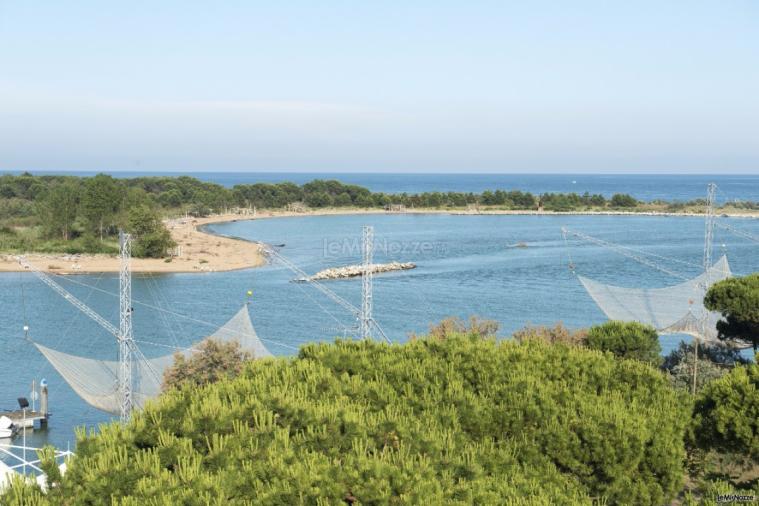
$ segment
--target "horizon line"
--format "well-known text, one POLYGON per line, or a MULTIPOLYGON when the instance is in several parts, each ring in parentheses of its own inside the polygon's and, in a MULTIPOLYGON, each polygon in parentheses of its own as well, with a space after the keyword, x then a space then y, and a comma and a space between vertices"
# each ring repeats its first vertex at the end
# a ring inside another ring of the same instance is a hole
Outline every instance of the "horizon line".
POLYGON ((167 174, 174 175, 209 174, 279 174, 316 175, 323 174, 346 175, 447 175, 480 176, 510 175, 519 176, 669 176, 711 176, 715 177, 740 176, 759 177, 759 171, 755 173, 740 173, 677 172, 466 172, 446 171, 434 172, 430 171, 418 172, 409 172, 405 171, 393 172, 353 171, 333 171, 325 170, 321 171, 301 170, 191 170, 169 169, 47 169, 0 169, 0 175, 15 175, 25 173, 51 173, 64 175, 68 173, 106 174, 119 173, 154 173, 158 176, 167 174))

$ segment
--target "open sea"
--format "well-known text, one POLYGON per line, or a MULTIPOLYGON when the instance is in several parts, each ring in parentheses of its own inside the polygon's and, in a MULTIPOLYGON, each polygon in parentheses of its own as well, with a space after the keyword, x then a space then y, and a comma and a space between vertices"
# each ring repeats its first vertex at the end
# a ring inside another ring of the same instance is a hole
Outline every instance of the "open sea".
MULTIPOLYGON (((561 226, 673 260, 660 260, 664 266, 685 276, 697 276, 703 252, 704 222, 696 217, 605 216, 484 216, 394 214, 279 218, 210 225, 211 232, 285 246, 279 252, 310 274, 327 267, 359 263, 361 226, 375 226, 375 262, 410 261, 419 265, 413 270, 374 276, 374 316, 391 340, 401 342, 447 316, 477 315, 499 321, 503 337, 526 324, 552 324, 560 320, 572 329, 602 322, 606 319, 567 265, 575 263, 577 273, 603 282, 632 287, 658 287, 679 283, 678 279, 596 245, 562 238, 561 226)), ((135 337, 147 357, 167 353, 167 346, 189 345, 217 329, 245 303, 247 290, 254 290, 249 309, 259 336, 275 355, 292 355, 303 342, 326 341, 348 334, 356 319, 309 285, 290 282, 296 275, 276 263, 260 268, 226 273, 147 275, 133 277, 135 337)), ((52 416, 48 430, 29 434, 30 444, 51 443, 63 448, 74 441, 73 428, 107 422, 111 417, 83 403, 24 336, 23 325, 30 325, 29 338, 58 350, 92 357, 116 359, 116 340, 29 273, 0 274, 0 408, 13 408, 17 397, 28 395, 32 380, 48 379, 52 416)), ((707 181, 715 180, 727 197, 759 201, 759 176, 657 176, 375 175, 317 174, 299 175, 288 174, 279 178, 305 182, 315 177, 334 177, 381 191, 516 189, 532 191, 571 191, 609 194, 623 191, 647 199, 687 200, 703 196, 707 181)), ((117 276, 106 274, 57 277, 57 281, 112 322, 118 322, 117 276)), ((733 272, 740 275, 759 270, 757 243, 717 228, 714 258, 727 253, 733 272)), ((327 282, 330 289, 360 307, 360 279, 327 282)), ((204 174, 225 185, 262 180, 261 175, 204 174)), ((759 219, 718 218, 738 229, 759 235, 759 219)), ((680 336, 661 337, 665 353, 677 345, 680 336)))

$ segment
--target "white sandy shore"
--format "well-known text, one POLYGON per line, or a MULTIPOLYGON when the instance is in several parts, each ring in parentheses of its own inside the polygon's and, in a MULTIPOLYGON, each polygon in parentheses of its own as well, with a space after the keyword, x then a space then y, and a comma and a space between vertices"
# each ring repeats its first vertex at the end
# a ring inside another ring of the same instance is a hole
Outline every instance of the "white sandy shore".
MULTIPOLYGON (((259 245, 252 242, 222 237, 201 231, 198 227, 209 223, 233 221, 244 217, 237 215, 221 215, 205 218, 192 218, 172 220, 165 222, 178 246, 179 256, 173 257, 169 263, 163 259, 132 259, 132 272, 166 273, 227 271, 255 267, 265 264, 265 260, 259 245)), ((25 255, 26 260, 38 268, 50 272, 66 274, 102 272, 119 272, 119 259, 114 256, 98 254, 92 255, 78 255, 30 253, 25 255)), ((0 255, 0 272, 16 272, 24 270, 12 254, 0 255)))
MULTIPOLYGON (((257 267, 265 264, 266 259, 259 245, 253 242, 215 235, 199 229, 204 225, 245 220, 301 216, 317 216, 359 214, 396 214, 379 209, 325 209, 304 212, 276 211, 259 212, 255 215, 225 214, 202 218, 185 218, 166 221, 173 238, 178 243, 180 255, 168 262, 163 259, 132 259, 132 272, 168 273, 229 271, 257 267)), ((118 272, 119 262, 118 257, 106 255, 30 254, 25 255, 26 260, 37 267, 46 271, 64 274, 103 272, 118 272)), ((697 217, 704 214, 692 213, 629 211, 576 211, 570 212, 491 210, 469 211, 422 209, 407 209, 405 213, 424 214, 474 215, 540 215, 544 216, 565 215, 697 217)), ((13 254, 0 255, 0 272, 16 272, 24 270, 19 264, 13 254)), ((729 213, 728 216, 739 218, 759 218, 759 213, 748 211, 742 213, 729 213)))

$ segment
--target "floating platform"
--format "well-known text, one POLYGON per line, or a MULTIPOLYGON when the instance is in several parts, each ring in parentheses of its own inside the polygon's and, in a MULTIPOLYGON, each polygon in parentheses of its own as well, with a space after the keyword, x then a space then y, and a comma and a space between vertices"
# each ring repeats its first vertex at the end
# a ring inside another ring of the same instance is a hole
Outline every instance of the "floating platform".
POLYGON ((5 416, 11 419, 14 424, 15 425, 20 428, 33 428, 37 425, 44 428, 47 424, 49 414, 41 413, 42 412, 27 410, 24 414, 24 410, 15 410, 17 411, 0 412, 0 417, 5 416))

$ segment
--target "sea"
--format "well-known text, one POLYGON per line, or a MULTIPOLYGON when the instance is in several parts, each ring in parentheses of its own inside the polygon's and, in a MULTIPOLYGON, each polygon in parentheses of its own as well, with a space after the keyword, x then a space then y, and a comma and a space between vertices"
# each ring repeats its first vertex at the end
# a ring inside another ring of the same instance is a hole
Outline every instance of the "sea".
MULTIPOLYGON (((209 232, 277 245, 279 253, 305 272, 360 262, 362 226, 373 225, 375 233, 375 262, 415 262, 416 269, 374 276, 374 316, 383 333, 394 342, 403 342, 412 335, 424 333, 430 324, 453 315, 464 319, 474 315, 500 322, 499 334, 504 338, 525 325, 552 325, 558 322, 575 329, 606 321, 604 315, 579 282, 578 275, 619 286, 652 288, 672 285, 699 274, 703 255, 704 220, 694 216, 533 216, 426 214, 382 214, 378 215, 311 216, 242 221, 207 226, 209 232), (627 248, 627 255, 608 247, 562 235, 562 226, 627 248), (654 260, 647 266, 632 257, 644 257, 654 260)), ((247 303, 254 326, 264 343, 274 355, 293 356, 303 344, 355 335, 356 317, 309 284, 293 282, 297 275, 277 261, 260 268, 232 272, 147 275, 133 276, 134 334, 145 356, 160 356, 208 336, 247 303)), ((116 339, 29 273, 0 273, 0 410, 14 407, 17 397, 30 397, 31 383, 44 379, 49 383, 51 417, 48 429, 26 433, 31 445, 53 444, 64 449, 75 444, 74 429, 106 423, 113 418, 83 403, 31 343, 35 342, 57 350, 95 358, 116 359, 116 339)), ((759 201, 759 176, 634 176, 400 175, 299 174, 277 177, 270 175, 266 181, 335 178, 382 191, 478 191, 486 188, 603 193, 631 193, 638 198, 680 200, 702 198, 708 182, 714 180, 728 197, 759 201)), ((56 276, 56 281, 110 321, 118 324, 118 280, 115 274, 56 276)), ((714 259, 726 254, 735 275, 759 271, 757 243, 719 226, 715 232, 714 259)), ((361 281, 351 279, 324 282, 332 292, 360 307, 361 281)), ((759 219, 718 217, 718 222, 759 237, 759 219)), ((201 176, 225 185, 260 181, 259 175, 208 174, 201 176)), ((685 336, 661 336, 663 353, 669 353, 685 336)))

